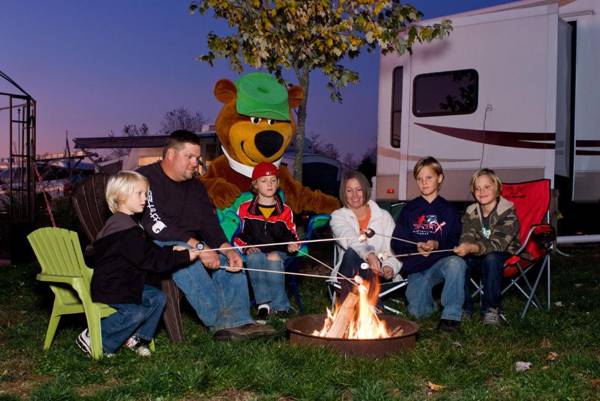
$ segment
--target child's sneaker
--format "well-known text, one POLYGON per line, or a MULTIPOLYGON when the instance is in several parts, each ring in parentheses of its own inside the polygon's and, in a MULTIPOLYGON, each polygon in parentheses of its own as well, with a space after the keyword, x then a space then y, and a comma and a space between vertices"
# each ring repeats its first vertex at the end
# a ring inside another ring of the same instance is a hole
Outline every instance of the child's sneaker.
POLYGON ((461 327, 460 321, 459 321, 444 319, 439 320, 438 329, 439 330, 449 333, 459 333, 460 331, 460 325, 461 327))
POLYGON ((267 304, 262 304, 258 306, 257 316, 255 321, 259 324, 265 325, 266 324, 270 314, 270 306, 267 304))
POLYGON ((91 338, 90 338, 88 329, 83 330, 78 336, 76 340, 76 345, 87 355, 85 356, 91 357, 91 338))
POLYGON ((483 320, 483 324, 486 325, 500 326, 501 325, 500 314, 498 308, 489 308, 485 314, 484 315, 483 320))
POLYGON ((132 335, 122 346, 136 352, 140 356, 146 357, 151 356, 151 351, 148 346, 147 342, 136 335, 132 335))
MULTIPOLYGON (((76 340, 77 346, 85 353, 87 357, 91 357, 91 340, 88 329, 86 329, 80 333, 76 340)), ((111 358, 116 355, 112 353, 104 353, 103 356, 107 358, 111 358)))

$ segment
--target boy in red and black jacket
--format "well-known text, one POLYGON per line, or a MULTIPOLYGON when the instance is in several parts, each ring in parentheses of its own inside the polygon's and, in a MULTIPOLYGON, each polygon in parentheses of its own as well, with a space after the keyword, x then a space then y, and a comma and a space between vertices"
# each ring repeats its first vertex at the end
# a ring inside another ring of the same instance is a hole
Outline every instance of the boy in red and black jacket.
MULTIPOLYGON (((292 253, 298 251, 299 245, 293 242, 298 240, 292 210, 283 201, 277 192, 279 184, 277 167, 270 163, 261 162, 254 168, 252 176, 252 186, 255 194, 254 198, 241 204, 238 211, 241 222, 241 231, 234 239, 234 243, 239 246, 258 245, 255 247, 245 248, 248 268, 283 272, 285 260, 288 252, 292 253), (263 246, 259 245, 279 242, 292 242, 285 245, 263 246)), ((288 312, 290 305, 285 289, 285 279, 283 274, 263 272, 249 270, 248 272, 258 307, 257 323, 265 322, 270 314, 275 313, 282 315, 288 312)))

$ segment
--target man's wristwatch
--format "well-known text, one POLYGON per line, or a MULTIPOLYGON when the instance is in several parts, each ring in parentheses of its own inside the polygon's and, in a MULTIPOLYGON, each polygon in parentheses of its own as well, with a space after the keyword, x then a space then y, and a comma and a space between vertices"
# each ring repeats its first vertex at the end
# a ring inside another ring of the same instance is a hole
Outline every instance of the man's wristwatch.
POLYGON ((197 250, 201 251, 205 249, 205 244, 202 242, 198 242, 195 247, 197 250))

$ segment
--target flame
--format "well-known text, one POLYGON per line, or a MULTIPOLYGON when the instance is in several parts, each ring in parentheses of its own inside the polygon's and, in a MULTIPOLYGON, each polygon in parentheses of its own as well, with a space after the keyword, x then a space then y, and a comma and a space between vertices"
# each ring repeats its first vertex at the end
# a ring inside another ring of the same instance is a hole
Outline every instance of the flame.
MULTIPOLYGON (((353 339, 374 339, 391 337, 385 322, 381 321, 377 315, 375 306, 377 302, 380 288, 378 279, 376 274, 371 281, 365 281, 357 275, 354 279, 358 286, 358 301, 353 316, 347 329, 342 338, 353 339)), ((333 337, 327 334, 339 313, 341 305, 338 304, 333 312, 329 308, 325 309, 327 313, 322 330, 316 330, 312 333, 314 336, 327 337, 333 337)))

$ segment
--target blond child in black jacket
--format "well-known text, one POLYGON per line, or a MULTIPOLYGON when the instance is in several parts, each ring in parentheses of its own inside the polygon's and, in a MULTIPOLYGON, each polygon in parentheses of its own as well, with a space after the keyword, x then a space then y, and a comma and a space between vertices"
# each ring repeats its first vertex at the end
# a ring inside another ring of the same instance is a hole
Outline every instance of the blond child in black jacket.
MULTIPOLYGON (((134 219, 134 214, 142 212, 145 206, 148 183, 145 177, 134 171, 122 171, 109 179, 106 190, 106 200, 113 215, 107 221, 94 242, 94 252, 92 264, 94 271, 91 283, 92 301, 108 304, 118 311, 101 320, 103 353, 114 354, 121 345, 133 349, 141 356, 150 356, 150 351, 147 346, 153 336, 165 305, 165 296, 159 289, 145 284, 147 272, 165 272, 180 266, 187 265, 198 256, 198 252, 184 249, 161 248, 153 243, 146 235, 143 229, 134 219)), ((89 334, 87 329, 77 337, 77 345, 89 356, 91 348, 89 334)))

